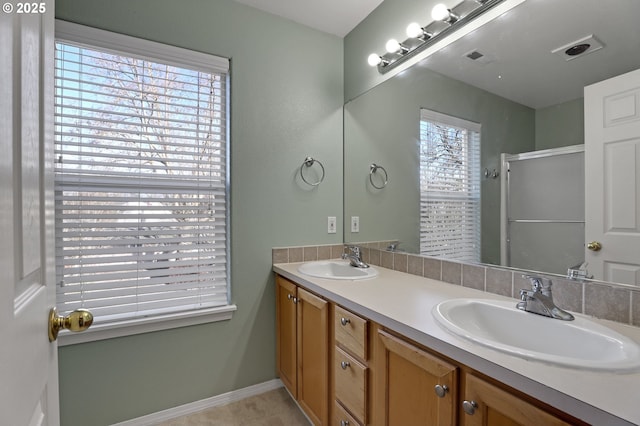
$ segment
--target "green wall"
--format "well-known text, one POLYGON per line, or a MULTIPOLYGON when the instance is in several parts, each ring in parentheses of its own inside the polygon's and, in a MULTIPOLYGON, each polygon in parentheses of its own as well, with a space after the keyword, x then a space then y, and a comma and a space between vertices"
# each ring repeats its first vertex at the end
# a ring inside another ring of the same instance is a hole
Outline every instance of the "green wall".
POLYGON ((275 378, 275 304, 271 266, 271 248, 275 246, 342 243, 342 223, 338 222, 338 234, 326 234, 327 216, 342 217, 342 154, 343 44, 341 39, 228 0, 111 0, 56 0, 56 18, 231 58, 231 250, 231 301, 239 306, 233 320, 63 347, 59 348, 61 415, 62 425, 107 425, 217 395, 275 378), (309 155, 321 160, 326 168, 326 179, 316 189, 302 184, 297 173, 304 158, 309 155))
POLYGON ((536 110, 536 122, 535 126, 536 130, 535 146, 536 150, 540 150, 575 145, 584 144, 584 98, 579 98, 574 100, 566 102, 556 105, 536 110))

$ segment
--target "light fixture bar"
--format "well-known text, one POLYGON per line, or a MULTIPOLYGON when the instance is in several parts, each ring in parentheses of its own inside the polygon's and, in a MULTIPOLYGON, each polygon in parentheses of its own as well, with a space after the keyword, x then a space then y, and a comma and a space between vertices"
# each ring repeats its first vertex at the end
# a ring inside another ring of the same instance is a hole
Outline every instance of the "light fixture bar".
MULTIPOLYGON (((505 0, 487 0, 481 1, 475 0, 478 6, 474 9, 460 16, 456 13, 456 9, 461 5, 467 6, 472 2, 463 1, 451 9, 447 9, 447 16, 442 15, 444 19, 432 22, 422 27, 418 26, 421 30, 421 33, 415 28, 410 33, 416 37, 411 37, 400 43, 393 41, 403 48, 394 52, 388 52, 383 55, 371 54, 370 58, 377 56, 381 59, 378 61, 369 60, 369 65, 376 66, 381 75, 386 73, 408 60, 443 38, 461 28, 483 13, 504 1, 505 0), (446 27, 438 31, 431 31, 429 28, 440 23, 446 27)), ((414 27, 417 24, 410 24, 414 27)))

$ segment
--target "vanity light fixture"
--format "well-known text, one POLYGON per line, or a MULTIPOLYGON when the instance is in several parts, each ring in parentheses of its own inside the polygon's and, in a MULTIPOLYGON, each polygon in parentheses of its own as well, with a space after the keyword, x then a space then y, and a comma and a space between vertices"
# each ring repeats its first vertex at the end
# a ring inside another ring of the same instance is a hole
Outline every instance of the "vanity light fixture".
POLYGON ((454 13, 443 3, 439 3, 434 6, 431 13, 431 17, 436 21, 442 21, 451 25, 458 21, 460 18, 460 16, 454 13))
POLYGON ((407 47, 400 43, 395 39, 391 39, 389 40, 388 40, 385 46, 387 52, 390 53, 395 53, 406 54, 409 50, 407 47))
POLYGON ((420 26, 421 25, 415 22, 408 25, 406 29, 406 33, 407 37, 414 39, 428 40, 429 38, 433 37, 433 33, 429 32, 424 28, 420 26))
POLYGON ((382 55, 375 53, 370 54, 367 60, 370 66, 377 67, 380 73, 385 73, 449 34, 465 25, 486 11, 506 0, 463 0, 451 9, 442 3, 435 5, 431 13, 432 22, 424 26, 414 22, 406 28, 407 39, 402 42, 391 38, 386 44, 386 53, 382 55))
POLYGON ((373 53, 369 55, 368 60, 368 64, 371 66, 376 66, 380 65, 384 66, 388 65, 389 61, 375 53, 373 53))

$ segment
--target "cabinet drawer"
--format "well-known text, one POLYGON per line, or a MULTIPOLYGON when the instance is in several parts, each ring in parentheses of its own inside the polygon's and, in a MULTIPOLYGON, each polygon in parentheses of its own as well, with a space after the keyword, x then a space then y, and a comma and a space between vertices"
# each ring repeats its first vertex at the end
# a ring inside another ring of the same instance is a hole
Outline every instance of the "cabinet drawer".
POLYGON ((335 310, 334 321, 335 339, 338 344, 346 349, 363 361, 368 359, 367 346, 367 337, 368 325, 366 320, 336 305, 335 310))
POLYGON ((335 350, 334 367, 335 389, 335 398, 344 405, 361 423, 365 424, 367 420, 367 409, 366 405, 367 399, 367 368, 340 348, 336 347, 335 350))
POLYGON ((333 426, 361 426, 361 423, 348 413, 341 404, 337 401, 335 401, 335 407, 334 412, 335 414, 334 419, 333 426))

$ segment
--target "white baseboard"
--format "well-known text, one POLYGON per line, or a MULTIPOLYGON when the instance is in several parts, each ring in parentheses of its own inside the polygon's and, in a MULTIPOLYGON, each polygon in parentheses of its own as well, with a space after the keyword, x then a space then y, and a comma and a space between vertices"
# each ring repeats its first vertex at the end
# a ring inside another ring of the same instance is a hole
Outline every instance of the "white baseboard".
POLYGON ((111 426, 151 426, 155 424, 215 407, 228 404, 234 402, 269 391, 280 388, 283 384, 280 379, 274 379, 269 381, 201 400, 179 406, 147 415, 115 424, 111 426))

